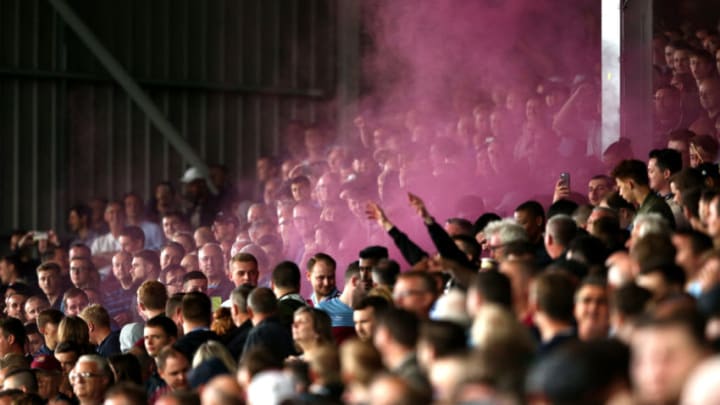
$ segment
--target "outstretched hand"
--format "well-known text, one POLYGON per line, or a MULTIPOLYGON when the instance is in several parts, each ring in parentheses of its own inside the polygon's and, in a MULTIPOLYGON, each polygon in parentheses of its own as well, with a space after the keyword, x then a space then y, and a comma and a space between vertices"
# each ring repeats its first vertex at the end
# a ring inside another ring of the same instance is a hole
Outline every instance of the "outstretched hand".
POLYGON ((366 206, 365 212, 368 219, 374 220, 380 223, 386 218, 383 210, 377 203, 373 201, 369 201, 366 206))
POLYGON ((381 207, 374 201, 369 201, 366 206, 365 213, 368 219, 376 221, 379 225, 387 230, 392 229, 392 224, 389 220, 381 207))
POLYGON ((426 221, 432 218, 431 217, 422 199, 416 195, 412 194, 413 193, 408 193, 409 201, 411 205, 416 211, 418 215, 426 221))

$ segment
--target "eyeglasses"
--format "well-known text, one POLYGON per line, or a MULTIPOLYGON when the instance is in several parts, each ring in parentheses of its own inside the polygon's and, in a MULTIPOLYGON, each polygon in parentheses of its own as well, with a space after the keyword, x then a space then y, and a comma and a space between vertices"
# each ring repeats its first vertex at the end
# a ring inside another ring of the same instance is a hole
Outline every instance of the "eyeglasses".
POLYGON ((86 380, 90 378, 101 377, 105 376, 105 375, 101 373, 81 372, 79 373, 70 373, 69 376, 69 380, 72 382, 77 381, 81 379, 86 380))
POLYGON ((499 249, 503 248, 507 245, 505 244, 499 244, 497 245, 488 245, 488 249, 491 251, 495 251, 499 249))

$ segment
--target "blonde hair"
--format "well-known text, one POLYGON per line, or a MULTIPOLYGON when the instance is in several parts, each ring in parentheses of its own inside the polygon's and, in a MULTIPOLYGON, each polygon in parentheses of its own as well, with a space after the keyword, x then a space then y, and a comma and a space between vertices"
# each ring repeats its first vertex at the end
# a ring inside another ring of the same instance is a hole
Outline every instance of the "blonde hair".
POLYGON ((232 355, 224 345, 216 341, 211 340, 202 344, 197 350, 192 360, 192 368, 196 368, 202 363, 213 358, 220 360, 227 369, 230 374, 235 374, 237 370, 237 365, 232 355))
POLYGON ((79 316, 87 323, 92 323, 98 326, 103 327, 110 327, 110 316, 105 308, 98 304, 93 304, 83 309, 79 316))

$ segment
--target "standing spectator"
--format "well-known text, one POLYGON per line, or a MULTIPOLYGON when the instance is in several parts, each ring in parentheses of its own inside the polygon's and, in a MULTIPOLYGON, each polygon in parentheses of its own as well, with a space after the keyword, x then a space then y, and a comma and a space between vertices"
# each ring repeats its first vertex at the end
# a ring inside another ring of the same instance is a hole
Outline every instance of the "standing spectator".
POLYGON ((624 199, 638 207, 637 211, 637 215, 654 212, 663 216, 674 229, 675 225, 674 216, 671 209, 663 199, 653 192, 650 188, 647 169, 645 164, 638 160, 624 160, 613 169, 612 176, 616 179, 619 193, 624 199))
POLYGON ((158 353, 157 361, 158 373, 167 386, 169 392, 181 391, 189 388, 187 377, 190 368, 190 364, 188 359, 182 352, 171 346, 167 346, 158 353))
POLYGON ((253 326, 247 302, 249 295, 253 288, 247 285, 243 285, 234 289, 231 295, 231 316, 235 327, 225 339, 227 346, 234 358, 238 358, 242 353, 247 337, 253 326))
POLYGON ((336 279, 335 275, 336 267, 336 262, 331 256, 324 253, 317 253, 308 261, 307 268, 307 278, 310 282, 312 290, 308 304, 316 306, 320 303, 329 299, 336 298, 341 294, 336 287, 336 279))
POLYGON ((87 307, 81 312, 80 316, 87 324, 89 332, 89 340, 93 345, 97 346, 97 353, 106 359, 115 354, 121 354, 119 338, 120 331, 112 331, 110 328, 110 317, 107 311, 101 306, 96 304, 87 307))
POLYGON ((345 284, 343 292, 337 297, 319 303, 316 307, 328 313, 332 321, 333 333, 336 341, 339 344, 355 334, 353 318, 353 307, 363 299, 366 295, 366 291, 364 285, 360 279, 360 269, 351 267, 346 270, 345 277, 345 284))
POLYGON ((378 315, 376 331, 373 340, 376 348, 380 351, 384 363, 390 372, 399 377, 417 391, 427 393, 430 389, 430 384, 426 376, 421 369, 415 352, 418 339, 420 326, 418 318, 411 312, 400 309, 387 309, 378 315))
POLYGON ((293 317, 297 309, 306 306, 306 302, 300 294, 300 271, 298 267, 295 263, 289 261, 285 261, 278 264, 273 271, 272 276, 272 289, 278 300, 278 316, 283 323, 290 327, 293 322, 293 317))
POLYGON ((537 277, 530 290, 530 304, 534 311, 533 320, 539 331, 541 343, 538 352, 540 356, 547 355, 561 345, 577 340, 577 333, 573 325, 574 321, 573 309, 574 305, 574 287, 570 277, 564 273, 556 272, 546 272, 537 277))
POLYGON ((277 317, 277 299, 270 288, 258 287, 252 291, 248 297, 248 307, 253 325, 253 329, 249 333, 244 346, 243 353, 247 353, 256 346, 261 346, 272 351, 273 355, 280 361, 291 355, 295 354, 294 346, 291 334, 287 327, 283 325, 277 317))
POLYGON ((184 354, 187 359, 193 358, 196 350, 203 343, 209 340, 214 340, 219 341, 219 337, 213 332, 209 330, 212 319, 212 305, 210 300, 207 295, 197 292, 193 292, 184 294, 182 302, 183 336, 179 338, 173 346, 178 350, 184 354))

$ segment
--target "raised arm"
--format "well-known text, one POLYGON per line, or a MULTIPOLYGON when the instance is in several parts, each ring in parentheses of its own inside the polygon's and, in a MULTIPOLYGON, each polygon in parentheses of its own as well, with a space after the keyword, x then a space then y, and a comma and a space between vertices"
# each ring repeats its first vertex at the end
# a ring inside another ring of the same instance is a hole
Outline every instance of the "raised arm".
POLYGON ((476 267, 458 247, 450 236, 435 220, 428 211, 422 199, 412 193, 408 193, 408 197, 411 205, 416 211, 418 215, 422 218, 428 229, 430 236, 438 251, 443 258, 451 260, 457 263, 461 266, 473 269, 476 267))
POLYGON ((393 225, 379 205, 374 202, 369 202, 366 207, 366 212, 367 218, 375 221, 392 237, 394 242, 407 262, 412 266, 430 256, 426 252, 411 240, 408 236, 393 225))

